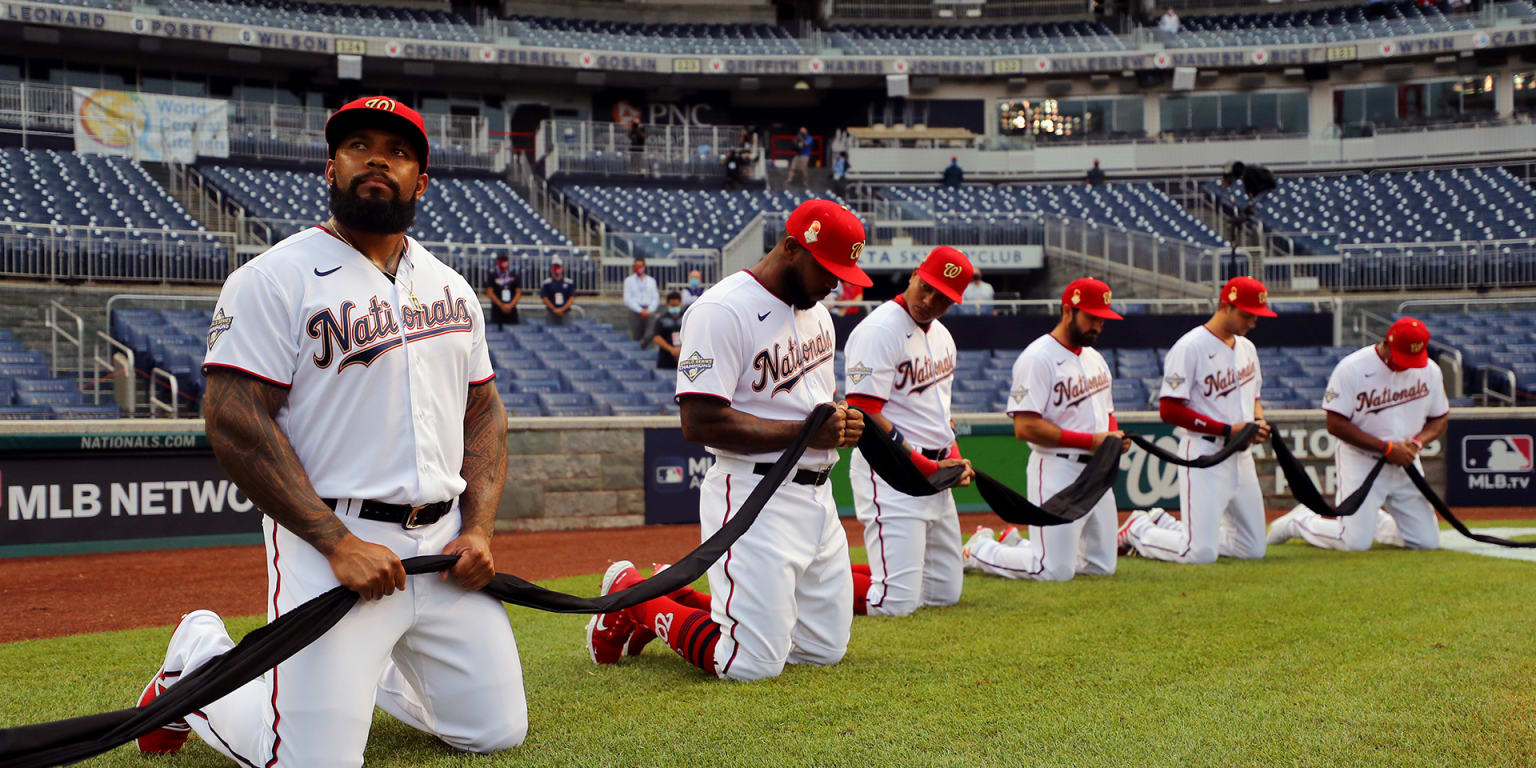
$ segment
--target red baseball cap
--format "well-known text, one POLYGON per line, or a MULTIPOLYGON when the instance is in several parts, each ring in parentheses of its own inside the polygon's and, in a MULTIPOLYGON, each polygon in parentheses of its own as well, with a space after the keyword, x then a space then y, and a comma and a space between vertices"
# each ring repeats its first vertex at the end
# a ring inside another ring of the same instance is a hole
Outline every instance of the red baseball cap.
POLYGON ((1423 368, 1428 364, 1428 344, 1431 334, 1423 323, 1411 317, 1403 317, 1395 322, 1389 329, 1385 338, 1392 363, 1397 367, 1403 369, 1423 368))
POLYGON ((918 268, 917 273, 926 283, 958 304, 962 302, 962 295, 973 274, 973 267, 966 256, 958 249, 947 246, 940 246, 933 249, 918 268))
POLYGON ((382 96, 370 96, 357 99, 343 106, 330 116, 325 127, 325 135, 330 157, 334 156, 341 141, 352 131, 370 127, 397 133, 415 148, 419 161, 419 169, 424 172, 428 168, 429 145, 425 131, 424 120, 418 112, 393 98, 382 96))
POLYGON ((1124 319, 1121 315, 1111 309, 1111 291, 1106 282, 1093 278, 1080 278, 1069 284, 1064 291, 1062 301, 1064 306, 1079 309, 1090 315, 1106 319, 1124 319))
POLYGON ((791 214, 786 223, 786 232, 800 245, 810 251, 819 264, 841 280, 862 287, 872 287, 872 280, 858 267, 857 262, 865 245, 865 230, 858 217, 845 207, 833 201, 821 199, 811 199, 799 205, 791 214))
POLYGON ((1267 307, 1267 289, 1260 281, 1251 277, 1239 276, 1230 279, 1223 287, 1219 296, 1219 303, 1232 305, 1238 309, 1258 316, 1269 317, 1277 317, 1276 313, 1267 307))

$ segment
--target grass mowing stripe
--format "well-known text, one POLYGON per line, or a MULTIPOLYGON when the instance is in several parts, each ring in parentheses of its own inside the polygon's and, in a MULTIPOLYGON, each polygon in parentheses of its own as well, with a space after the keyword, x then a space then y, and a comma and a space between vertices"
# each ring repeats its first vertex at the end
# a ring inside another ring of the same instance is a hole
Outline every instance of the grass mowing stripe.
MULTIPOLYGON (((529 742, 513 753, 485 758, 461 755, 379 713, 365 757, 368 766, 435 766, 934 765, 1378 765, 1405 766, 1528 765, 1536 761, 1536 641, 1532 640, 1531 564, 1448 552, 1327 552, 1293 543, 1271 548, 1266 560, 1193 567, 1126 558, 1113 577, 1085 577, 1063 584, 1024 583, 968 573, 962 603, 900 619, 856 618, 848 658, 832 668, 791 668, 775 681, 743 685, 710 680, 656 642, 641 656, 611 667, 592 666, 581 645, 585 618, 509 609, 521 651, 531 719, 529 742)), ((170 627, 0 645, 0 669, 10 694, 0 701, 0 725, 16 725, 128 706, 160 661, 170 627)), ((195 738, 175 761, 177 768, 229 764, 195 738)), ((143 768, 147 763, 129 745, 89 764, 143 768)), ((594 576, 544 582, 555 589, 591 594, 599 578, 594 576)), ((261 624, 260 616, 229 619, 237 636, 261 624)))

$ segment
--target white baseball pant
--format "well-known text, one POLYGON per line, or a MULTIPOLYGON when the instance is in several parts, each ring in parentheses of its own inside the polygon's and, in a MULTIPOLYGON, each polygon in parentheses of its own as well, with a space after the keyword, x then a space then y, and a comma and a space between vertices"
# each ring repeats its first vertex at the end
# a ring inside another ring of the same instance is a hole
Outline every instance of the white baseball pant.
MULTIPOLYGON (((995 541, 982 541, 971 544, 970 555, 982 571, 1007 578, 1052 581, 1070 580, 1075 574, 1104 575, 1114 574, 1117 560, 1116 545, 1117 515, 1113 490, 1105 493, 1086 516, 1070 523, 1053 526, 1028 526, 1028 538, 1010 547, 995 541)), ((1038 506, 1077 479, 1085 465, 1046 449, 1033 451, 1028 460, 1027 498, 1038 506)))
MULTIPOLYGON (((1188 564, 1207 564, 1215 562, 1218 556, 1250 559, 1263 557, 1266 548, 1265 509, 1253 455, 1243 450, 1215 466, 1202 469, 1178 467, 1178 475, 1182 518, 1178 526, 1166 528, 1145 524, 1132 527, 1129 538, 1139 554, 1146 557, 1188 564)), ((1221 438, 1213 440, 1203 437, 1185 436, 1180 442, 1178 456, 1189 459, 1217 452, 1224 444, 1221 438)))
MULTIPOLYGON (((486 594, 466 591, 435 573, 407 577, 407 588, 379 600, 361 601, 324 635, 267 673, 187 718, 194 731, 210 746, 244 766, 324 768, 361 767, 375 704, 400 720, 461 750, 485 754, 518 746, 526 736, 528 717, 518 652, 504 605, 486 594)), ((339 584, 324 557, 307 543, 267 518, 263 520, 268 560, 268 617, 270 621, 339 584)), ((438 553, 461 532, 461 520, 457 509, 434 524, 409 531, 397 524, 340 516, 349 529, 362 539, 388 547, 402 558, 438 553)), ((217 616, 208 611, 190 615, 172 638, 165 669, 186 674, 234 645, 217 616)))
POLYGON ((952 605, 960 599, 963 580, 962 540, 953 495, 947 490, 924 498, 905 495, 890 487, 874 472, 860 451, 854 449, 850 463, 850 478, 857 517, 862 524, 872 583, 866 597, 868 615, 902 616, 912 614, 918 607, 952 605))
MULTIPOLYGON (((1434 510, 1403 469, 1395 466, 1385 466, 1376 480, 1357 513, 1346 517, 1323 517, 1303 507, 1294 518, 1289 533, 1317 547, 1345 551, 1370 550, 1373 539, 1388 545, 1416 549, 1438 549, 1440 531, 1434 510)), ((1360 487, 1372 465, 1336 458, 1338 482, 1335 504, 1360 487)))
MULTIPOLYGON (((830 480, 820 486, 804 485, 787 480, 774 494, 751 527, 708 571, 713 619, 720 627, 721 637, 716 647, 715 666, 718 677, 737 680, 758 680, 777 676, 786 664, 830 665, 839 662, 847 651, 852 621, 852 580, 846 535, 838 518, 830 480)), ((700 537, 705 541, 726 523, 761 480, 750 463, 721 457, 710 467, 700 488, 700 537)))

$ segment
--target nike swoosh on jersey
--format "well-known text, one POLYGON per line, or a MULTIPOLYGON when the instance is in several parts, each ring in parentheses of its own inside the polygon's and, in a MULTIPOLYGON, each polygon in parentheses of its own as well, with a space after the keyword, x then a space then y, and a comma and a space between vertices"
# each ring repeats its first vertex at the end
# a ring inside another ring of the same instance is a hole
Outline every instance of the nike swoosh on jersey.
POLYGON ((1065 360, 1059 360, 1055 363, 1058 367, 1066 362, 1065 360))
POLYGON ((314 268, 314 275, 321 277, 327 276, 339 270, 342 267, 339 265, 328 270, 323 272, 318 269, 319 268, 314 268))
POLYGON ((766 312, 758 315, 759 321, 763 321, 768 316, 771 314, 771 310, 770 312, 766 312))
POLYGON ((1211 353, 1207 355, 1208 359, 1214 359, 1215 355, 1215 353, 1211 353))
POLYGON ((1374 376, 1376 374, 1372 373, 1367 373, 1362 375, 1365 378, 1370 378, 1374 376))

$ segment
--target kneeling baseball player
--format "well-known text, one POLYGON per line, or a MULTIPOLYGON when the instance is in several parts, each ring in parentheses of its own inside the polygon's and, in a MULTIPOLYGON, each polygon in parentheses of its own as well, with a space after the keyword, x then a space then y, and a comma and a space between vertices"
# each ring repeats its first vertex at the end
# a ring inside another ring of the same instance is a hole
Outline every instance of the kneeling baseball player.
MULTIPOLYGON (((818 302, 843 280, 867 287, 872 282, 856 264, 865 240, 863 224, 848 209, 828 200, 809 200, 789 216, 786 236, 755 266, 729 276, 705 292, 684 314, 676 391, 685 439, 706 445, 715 458, 700 489, 700 535, 705 541, 725 524, 801 430, 805 420, 818 405, 832 401, 836 388, 833 364, 835 337, 830 312, 818 302)), ((708 571, 711 596, 685 589, 622 611, 594 616, 587 629, 587 644, 594 663, 607 664, 636 653, 658 636, 683 658, 721 679, 752 680, 776 677, 786 664, 837 664, 846 652, 852 620, 853 592, 846 537, 837 513, 828 477, 839 447, 856 445, 864 427, 861 413, 838 403, 837 412, 816 435, 788 481, 775 492, 749 530, 708 571)), ((643 578, 629 561, 618 561, 605 573, 601 593, 627 588, 643 578)))
MULTIPOLYGON (((1254 421, 1261 426, 1252 442, 1267 441, 1270 432, 1259 403, 1262 375, 1255 345, 1245 337, 1261 317, 1277 316, 1267 305, 1267 291, 1260 281, 1250 277, 1233 277, 1222 289, 1217 310, 1207 322, 1182 336, 1167 353, 1160 397, 1161 420, 1180 428, 1179 456, 1190 459, 1220 451, 1228 436, 1254 421)), ((1164 513, 1134 512, 1118 532, 1120 552, 1189 564, 1210 564, 1219 557, 1260 558, 1265 554, 1264 505, 1252 453, 1243 450, 1208 468, 1178 468, 1182 521, 1164 513)))
POLYGON ((1413 465, 1422 473, 1419 455, 1425 445, 1441 437, 1447 428, 1449 407, 1439 367, 1428 365, 1429 330, 1421 321, 1406 317, 1395 322, 1381 342, 1357 350, 1340 361, 1332 373, 1324 397, 1328 431, 1341 442, 1334 456, 1338 478, 1337 501, 1356 491, 1379 458, 1394 466, 1384 467, 1355 516, 1324 517, 1300 505, 1274 522, 1269 531, 1268 544, 1280 544, 1296 536, 1320 548, 1353 551, 1370 549, 1373 539, 1390 545, 1418 549, 1437 549, 1440 531, 1434 510, 1402 468, 1413 465))
MULTIPOLYGON (((1070 283, 1063 294, 1059 325, 1029 345, 1014 363, 1007 411, 1013 418, 1016 438, 1030 443, 1027 485, 1028 500, 1039 505, 1076 480, 1092 454, 1109 435, 1124 437, 1116 422, 1111 392, 1112 375, 1105 360, 1093 347, 1107 319, 1123 319, 1111 309, 1110 287, 1102 281, 1087 277, 1070 283)), ((989 528, 979 528, 967 542, 964 551, 965 566, 1008 578, 1053 581, 1070 580, 1075 574, 1112 575, 1116 566, 1115 535, 1117 515, 1113 492, 1104 494, 1087 515, 1071 523, 1050 527, 1030 526, 1027 540, 1011 532, 998 542, 989 528)))
MULTIPOLYGON (((956 345, 939 317, 959 301, 973 270, 968 258, 957 249, 942 246, 934 249, 911 276, 906 292, 874 309, 851 333, 845 349, 847 401, 862 410, 873 423, 902 437, 914 463, 927 475, 947 466, 965 464, 968 468, 959 485, 968 485, 973 474, 960 456, 950 413, 956 345)), ((961 535, 953 495, 947 490, 921 498, 899 493, 878 476, 860 451, 854 450, 850 463, 850 477, 857 517, 863 525, 868 564, 853 565, 854 614, 908 616, 920 606, 951 605, 959 600, 963 579, 961 535)))

